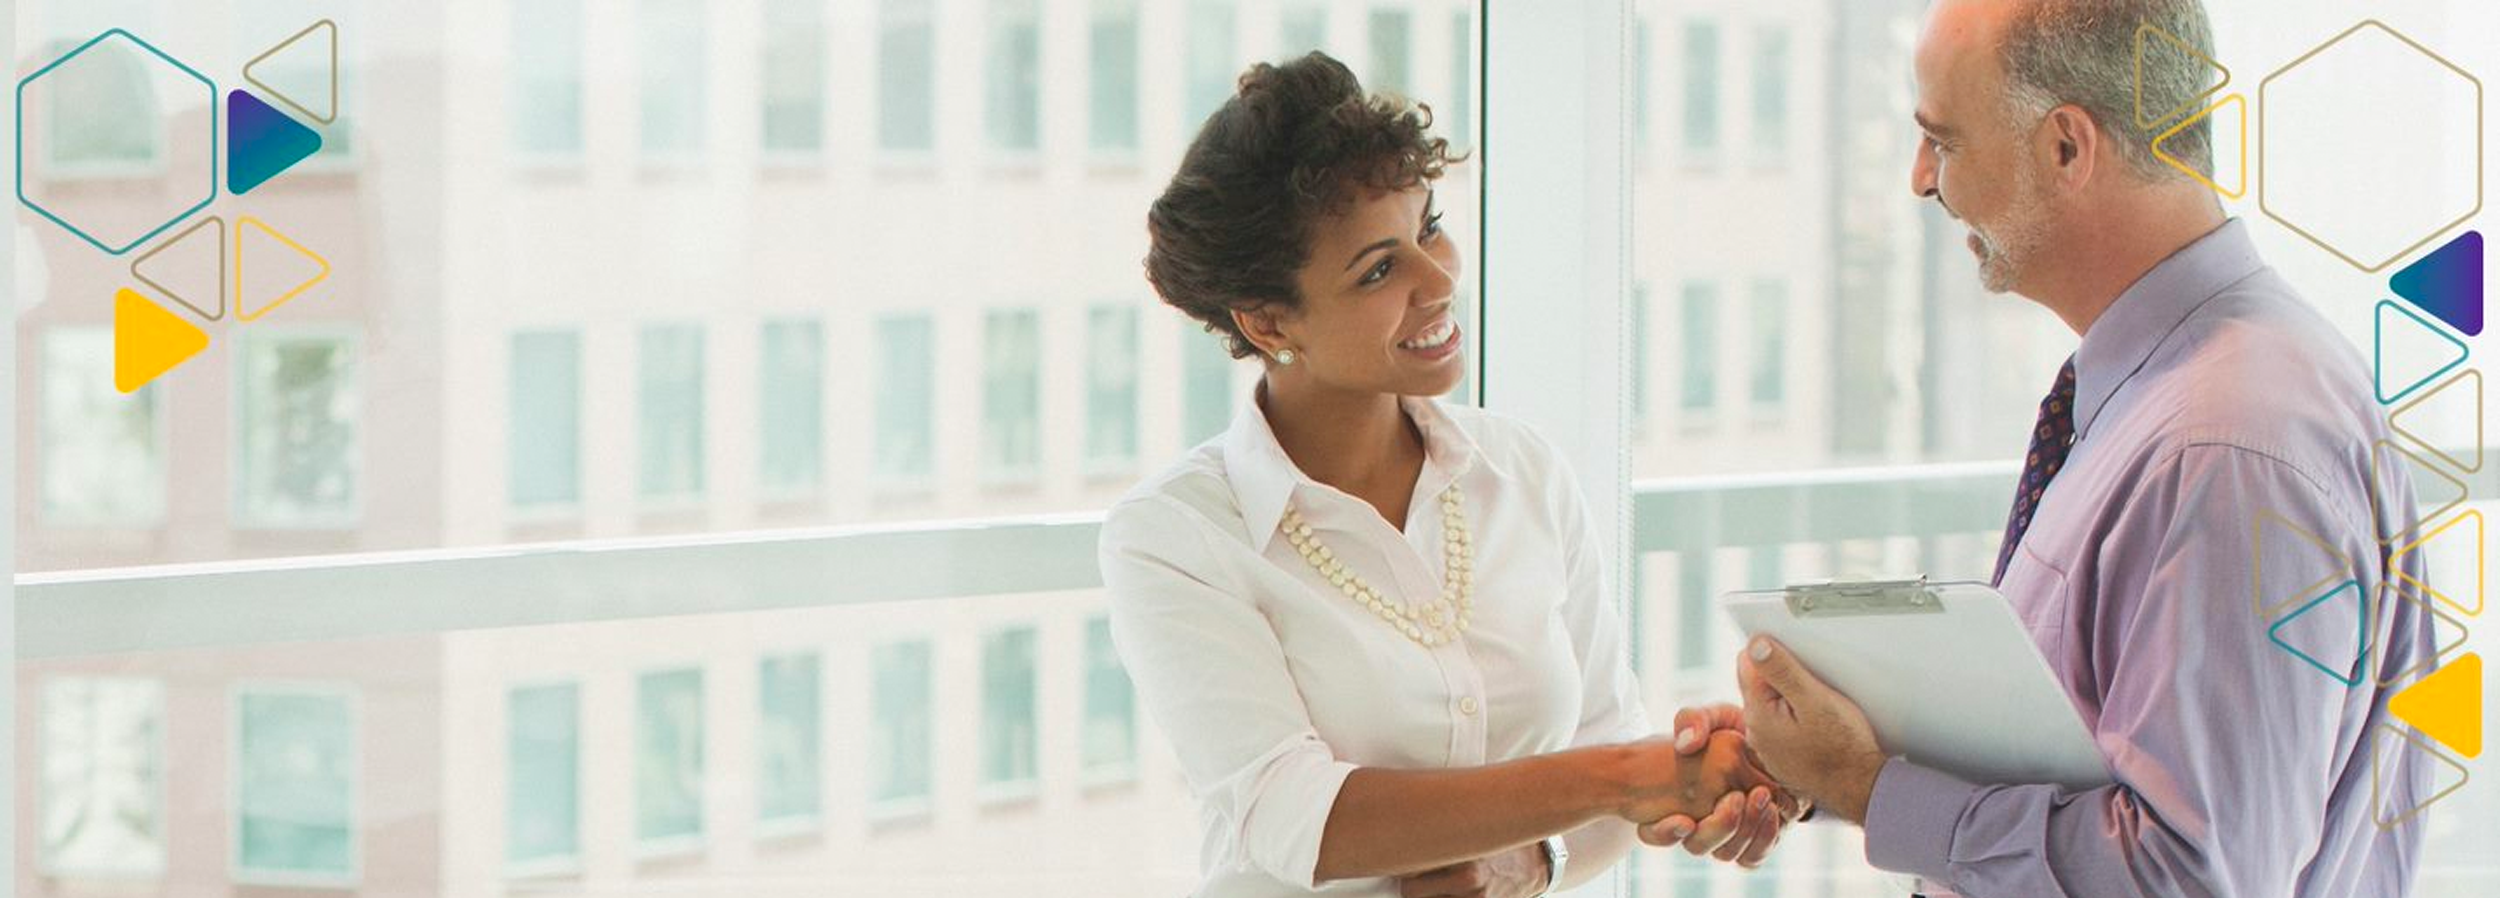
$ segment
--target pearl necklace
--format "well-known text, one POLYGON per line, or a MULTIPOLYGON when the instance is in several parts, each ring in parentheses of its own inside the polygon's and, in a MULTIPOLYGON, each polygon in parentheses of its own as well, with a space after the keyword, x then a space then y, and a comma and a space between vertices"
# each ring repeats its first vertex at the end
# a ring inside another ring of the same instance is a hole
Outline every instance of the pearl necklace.
POLYGON ((1287 504, 1280 527, 1289 542, 1319 575, 1351 600, 1374 613, 1410 639, 1428 648, 1454 641, 1471 626, 1473 550, 1463 508, 1463 495, 1455 483, 1441 494, 1445 564, 1443 591, 1437 599, 1420 605, 1389 600, 1345 566, 1317 536, 1294 506, 1287 504))

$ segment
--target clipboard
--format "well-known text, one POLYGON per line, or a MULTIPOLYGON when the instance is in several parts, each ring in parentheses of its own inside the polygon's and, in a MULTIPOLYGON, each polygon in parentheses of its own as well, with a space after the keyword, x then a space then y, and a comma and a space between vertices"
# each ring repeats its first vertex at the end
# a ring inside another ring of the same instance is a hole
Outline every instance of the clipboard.
POLYGON ((1885 752, 1981 784, 2047 783, 2083 789, 2108 784, 2113 778, 2075 708, 2004 597, 1986 584, 1973 582, 1928 583, 1924 577, 1911 580, 1827 582, 1725 594, 1721 605, 1747 637, 1769 635, 1788 647, 1809 670, 1861 706, 1885 752))

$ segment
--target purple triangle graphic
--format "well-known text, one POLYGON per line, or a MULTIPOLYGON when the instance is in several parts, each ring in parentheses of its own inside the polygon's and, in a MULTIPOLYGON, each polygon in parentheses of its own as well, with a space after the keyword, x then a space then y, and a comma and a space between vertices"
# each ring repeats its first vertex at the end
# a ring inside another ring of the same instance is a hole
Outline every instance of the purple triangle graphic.
POLYGON ((2393 275, 2389 282, 2394 293, 2470 337, 2483 331, 2484 264, 2483 238, 2477 230, 2467 232, 2393 275))

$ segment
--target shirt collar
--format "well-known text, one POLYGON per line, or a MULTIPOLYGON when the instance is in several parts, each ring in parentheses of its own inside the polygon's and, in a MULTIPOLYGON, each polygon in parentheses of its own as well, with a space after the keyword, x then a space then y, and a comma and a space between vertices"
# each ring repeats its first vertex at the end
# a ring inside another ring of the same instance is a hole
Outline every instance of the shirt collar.
MULTIPOLYGON (((1222 439, 1226 473, 1253 549, 1263 553, 1277 532, 1284 509, 1299 491, 1338 493, 1303 473, 1284 452, 1267 420, 1259 399, 1265 385, 1262 379, 1239 409, 1222 439)), ((1417 484, 1419 493, 1436 494, 1480 463, 1495 475, 1507 477, 1506 470, 1484 453, 1472 434, 1450 417, 1435 399, 1401 396, 1400 407, 1415 421, 1424 441, 1425 463, 1417 484)))
POLYGON ((2076 433, 2080 439, 2119 388, 2142 367, 2166 338, 2207 300, 2265 267, 2242 221, 2234 217, 2157 264, 2120 295, 2088 329, 2075 355, 2077 382, 2075 404, 2076 433))

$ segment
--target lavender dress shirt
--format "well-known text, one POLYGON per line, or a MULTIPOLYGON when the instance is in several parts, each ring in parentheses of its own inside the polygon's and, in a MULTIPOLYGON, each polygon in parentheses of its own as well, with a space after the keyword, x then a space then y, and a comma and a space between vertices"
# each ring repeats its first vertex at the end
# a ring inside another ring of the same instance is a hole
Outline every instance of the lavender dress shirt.
MULTIPOLYGON (((2372 744, 2388 698, 2432 651, 2427 617, 2383 588, 2399 567, 2422 579, 2418 552, 2388 564, 2381 542, 2412 528, 2417 508, 2402 466, 2374 461, 2373 445, 2389 435, 2360 354, 2259 258, 2242 222, 2231 220, 2154 267, 2089 328, 2076 355, 2078 443, 2051 484, 2001 586, 2107 759, 2116 784, 2084 791, 2050 785, 1978 785, 1896 758, 1878 775, 1865 826, 1869 863, 1972 898, 2055 896, 2392 896, 2407 892, 2419 859, 2421 818, 2384 830, 2373 819, 2372 744), (2269 627, 2308 600, 2291 592, 2316 581, 2357 584, 2276 634, 2328 663, 2312 663, 2269 638, 2269 627), (2335 551, 2267 535, 2261 597, 2256 591, 2261 513, 2295 525, 2335 551)), ((2384 815, 2392 818, 2427 794, 2429 769, 2411 751, 2390 751, 2378 785, 2384 815)))

